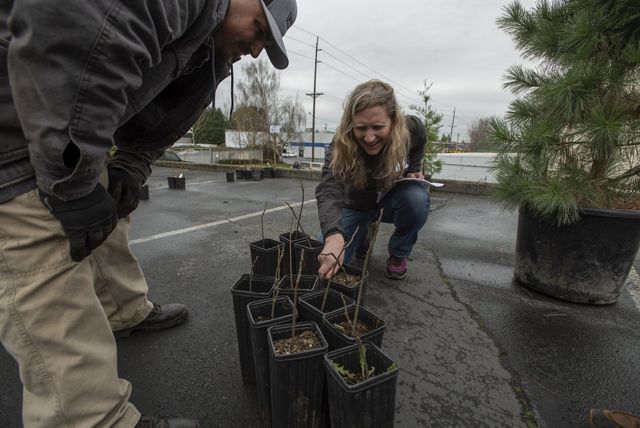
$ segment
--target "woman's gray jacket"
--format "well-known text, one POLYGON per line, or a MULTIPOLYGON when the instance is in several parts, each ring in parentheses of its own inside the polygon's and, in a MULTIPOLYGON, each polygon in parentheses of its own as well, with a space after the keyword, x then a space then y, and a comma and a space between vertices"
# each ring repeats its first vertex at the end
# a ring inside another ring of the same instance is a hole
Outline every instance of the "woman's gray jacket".
MULTIPOLYGON (((378 190, 374 182, 370 181, 364 190, 346 189, 344 184, 337 181, 330 167, 333 149, 333 141, 327 149, 320 183, 316 188, 316 197, 321 230, 325 237, 335 233, 344 233, 340 223, 343 208, 346 207, 358 211, 374 210, 377 206, 378 190)), ((410 144, 407 153, 407 167, 403 174, 421 171, 426 142, 426 134, 424 126, 418 118, 407 114, 406 121, 410 136, 410 144)))
POLYGON ((66 201, 82 197, 93 191, 104 165, 106 154, 115 143, 119 150, 113 162, 122 164, 143 183, 150 173, 150 164, 160 153, 188 131, 203 109, 213 101, 217 84, 228 75, 229 64, 218 63, 215 58, 212 32, 225 16, 229 0, 174 0, 140 1, 105 0, 79 1, 24 0, 20 1, 0 1, 0 204, 37 187, 66 201))

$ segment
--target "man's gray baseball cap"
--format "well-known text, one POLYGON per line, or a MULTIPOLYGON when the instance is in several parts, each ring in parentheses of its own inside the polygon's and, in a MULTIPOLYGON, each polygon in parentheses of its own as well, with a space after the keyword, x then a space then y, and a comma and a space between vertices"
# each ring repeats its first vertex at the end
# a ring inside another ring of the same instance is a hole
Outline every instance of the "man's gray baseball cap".
POLYGON ((266 51, 272 64, 278 69, 283 69, 287 67, 289 62, 282 37, 295 21, 297 16, 297 5, 295 0, 260 0, 268 22, 273 42, 270 47, 266 48, 266 51))

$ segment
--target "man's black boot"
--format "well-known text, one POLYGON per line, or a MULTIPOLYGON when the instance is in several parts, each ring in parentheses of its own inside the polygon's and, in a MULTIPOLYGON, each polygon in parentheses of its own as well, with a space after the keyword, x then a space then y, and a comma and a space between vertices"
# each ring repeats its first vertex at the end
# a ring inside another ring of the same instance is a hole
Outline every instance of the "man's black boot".
POLYGON ((196 420, 192 420, 179 418, 162 418, 151 416, 142 416, 134 428, 198 428, 199 424, 196 420))
POLYGON ((188 311, 185 305, 179 303, 163 304, 159 304, 153 303, 153 309, 143 321, 136 325, 125 329, 120 330, 113 332, 116 338, 126 337, 139 332, 151 332, 164 330, 181 324, 188 318, 188 311))

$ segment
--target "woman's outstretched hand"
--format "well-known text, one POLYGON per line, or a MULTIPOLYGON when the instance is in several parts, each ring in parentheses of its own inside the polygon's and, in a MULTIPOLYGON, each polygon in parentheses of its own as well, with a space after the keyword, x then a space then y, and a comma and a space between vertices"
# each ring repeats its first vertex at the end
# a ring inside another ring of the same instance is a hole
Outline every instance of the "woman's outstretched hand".
POLYGON ((335 233, 325 238, 325 244, 321 253, 318 257, 320 264, 318 275, 322 278, 329 279, 338 271, 339 267, 337 259, 341 265, 344 258, 344 254, 343 250, 345 243, 342 233, 335 233))

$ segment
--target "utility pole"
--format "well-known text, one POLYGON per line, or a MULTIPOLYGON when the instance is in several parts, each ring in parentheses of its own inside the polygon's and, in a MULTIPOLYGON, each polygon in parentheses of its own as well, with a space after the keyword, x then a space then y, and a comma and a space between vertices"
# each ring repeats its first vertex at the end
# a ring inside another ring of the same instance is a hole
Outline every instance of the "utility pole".
POLYGON ((313 100, 312 127, 312 162, 315 162, 315 118, 316 98, 324 93, 317 93, 316 91, 317 64, 322 61, 317 60, 318 52, 323 49, 318 49, 319 36, 316 37, 315 55, 314 70, 314 74, 313 93, 307 93, 306 96, 311 96, 313 100))
POLYGON ((454 126, 455 118, 455 112, 456 110, 454 106, 452 122, 451 126, 450 137, 450 143, 453 143, 452 135, 454 126))

